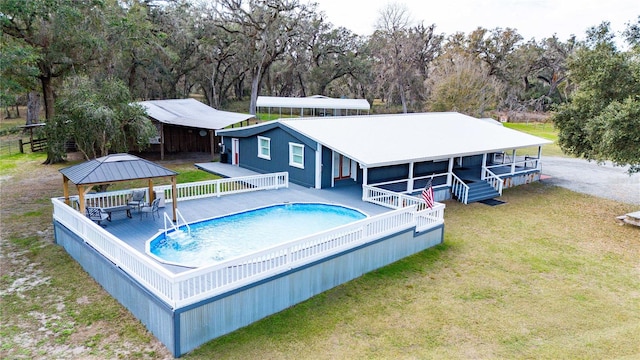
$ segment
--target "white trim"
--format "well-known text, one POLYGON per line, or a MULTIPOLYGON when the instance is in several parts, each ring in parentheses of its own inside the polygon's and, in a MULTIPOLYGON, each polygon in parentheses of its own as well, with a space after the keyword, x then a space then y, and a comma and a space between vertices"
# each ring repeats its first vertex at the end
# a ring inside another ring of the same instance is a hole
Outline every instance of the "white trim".
POLYGON ((322 145, 319 143, 317 143, 317 147, 315 155, 315 163, 316 161, 315 168, 315 188, 317 189, 321 189, 322 175, 322 145))
POLYGON ((232 165, 238 166, 239 164, 239 139, 237 138, 232 138, 232 165))
POLYGON ((289 142, 289 165, 297 168, 304 169, 304 156, 305 146, 302 144, 289 142), (294 158, 293 148, 299 148, 303 151, 302 152, 299 156, 301 156, 301 161, 300 163, 295 161, 294 158))
POLYGON ((271 160, 270 153, 271 153, 271 149, 270 145, 271 139, 267 137, 259 136, 257 136, 258 146, 258 152, 257 156, 262 159, 271 160), (262 153, 263 148, 262 143, 263 139, 267 141, 267 145, 266 149, 268 153, 266 155, 262 153))

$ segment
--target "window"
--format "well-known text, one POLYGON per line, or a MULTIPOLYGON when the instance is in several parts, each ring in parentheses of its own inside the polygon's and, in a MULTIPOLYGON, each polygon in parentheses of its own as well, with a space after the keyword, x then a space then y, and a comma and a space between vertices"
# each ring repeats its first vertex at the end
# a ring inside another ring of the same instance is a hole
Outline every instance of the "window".
POLYGON ((293 143, 289 143, 289 165, 303 169, 304 169, 304 145, 300 144, 293 143))
POLYGON ((258 136, 258 157, 261 158, 265 159, 270 160, 270 143, 271 139, 269 138, 258 136))

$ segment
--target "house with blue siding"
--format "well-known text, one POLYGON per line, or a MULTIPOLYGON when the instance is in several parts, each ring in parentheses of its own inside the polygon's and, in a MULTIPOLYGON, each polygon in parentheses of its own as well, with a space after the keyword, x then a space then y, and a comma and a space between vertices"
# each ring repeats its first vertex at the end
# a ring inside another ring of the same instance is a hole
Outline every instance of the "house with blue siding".
POLYGON ((221 158, 225 162, 261 173, 287 171, 291 182, 307 187, 322 189, 355 183, 408 194, 418 194, 428 181, 432 180, 436 202, 454 198, 465 203, 484 200, 500 196, 504 188, 539 180, 541 169, 541 147, 550 141, 455 112, 284 119, 238 128, 218 130, 215 134, 220 135, 224 154, 221 158))

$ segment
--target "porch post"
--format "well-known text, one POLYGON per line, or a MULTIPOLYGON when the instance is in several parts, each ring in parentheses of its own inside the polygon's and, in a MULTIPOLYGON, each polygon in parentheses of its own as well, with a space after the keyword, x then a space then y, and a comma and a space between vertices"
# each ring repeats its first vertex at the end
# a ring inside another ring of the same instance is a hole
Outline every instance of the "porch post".
POLYGON ((485 180, 485 171, 487 164, 487 153, 485 153, 483 154, 482 165, 481 180, 485 180))
POLYGON ((368 185, 368 169, 367 167, 363 167, 363 185, 368 185))
POLYGON ((408 193, 412 193, 414 188, 414 162, 410 162, 409 165, 409 172, 407 182, 407 191, 408 193))
POLYGON ((452 157, 450 158, 449 159, 448 171, 447 176, 447 186, 452 186, 452 174, 454 163, 454 157, 452 157))
POLYGON ((210 129, 209 131, 210 137, 211 155, 211 159, 213 162, 215 155, 215 141, 214 130, 210 129))
POLYGON ((542 146, 539 146, 538 148, 538 152, 536 164, 536 168, 537 170, 541 170, 541 165, 540 160, 541 158, 542 146))
POLYGON ((513 149, 512 154, 511 174, 513 175, 515 173, 516 159, 516 149, 513 149))

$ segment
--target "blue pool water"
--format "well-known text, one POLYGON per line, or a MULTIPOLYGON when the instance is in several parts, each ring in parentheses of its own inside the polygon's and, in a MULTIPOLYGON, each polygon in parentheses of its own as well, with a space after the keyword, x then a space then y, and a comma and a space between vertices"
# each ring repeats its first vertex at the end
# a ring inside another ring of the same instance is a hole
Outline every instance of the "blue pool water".
POLYGON ((199 267, 243 255, 339 226, 365 218, 365 214, 356 210, 336 205, 296 203, 276 205, 190 224, 191 236, 187 235, 185 227, 181 227, 179 232, 162 233, 148 242, 147 251, 163 262, 191 267, 199 267))

